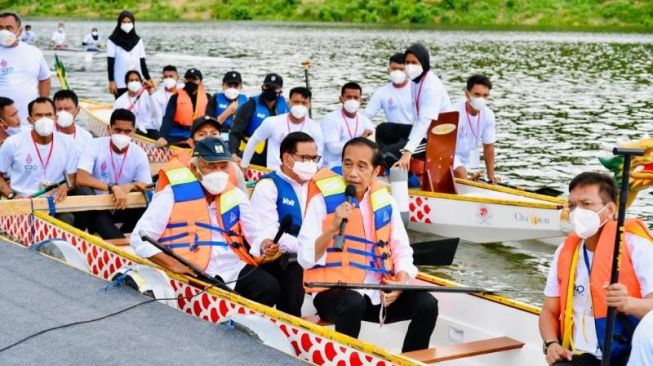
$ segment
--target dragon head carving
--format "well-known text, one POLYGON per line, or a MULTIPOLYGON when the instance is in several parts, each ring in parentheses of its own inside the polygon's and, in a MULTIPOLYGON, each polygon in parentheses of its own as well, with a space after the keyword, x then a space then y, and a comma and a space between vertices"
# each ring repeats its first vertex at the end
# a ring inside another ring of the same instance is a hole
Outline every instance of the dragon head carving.
MULTIPOLYGON (((620 147, 627 148, 637 148, 644 149, 644 156, 634 156, 631 161, 629 185, 629 191, 627 201, 627 208, 631 205, 639 192, 653 185, 653 138, 645 138, 640 140, 624 142, 619 144, 620 147)), ((623 156, 614 156, 607 158, 598 158, 602 165, 613 173, 618 186, 621 186, 623 163, 624 160, 623 156)))

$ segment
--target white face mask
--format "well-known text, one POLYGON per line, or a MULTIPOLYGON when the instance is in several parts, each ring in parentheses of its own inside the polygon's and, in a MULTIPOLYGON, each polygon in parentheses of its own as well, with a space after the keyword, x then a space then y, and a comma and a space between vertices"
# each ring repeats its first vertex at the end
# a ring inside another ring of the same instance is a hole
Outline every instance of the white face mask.
POLYGON ((59 29, 58 27, 58 32, 61 33, 65 32, 64 31, 64 28, 60 27, 59 29))
POLYGON ((214 195, 217 195, 223 192, 227 185, 229 181, 229 175, 223 171, 215 171, 208 174, 204 175, 200 173, 202 175, 201 182, 202 186, 210 193, 214 195))
POLYGON ((239 90, 235 88, 228 88, 224 90, 225 97, 230 100, 235 100, 240 94, 240 90, 239 90))
POLYGON ((481 111, 487 102, 485 98, 479 97, 480 98, 470 97, 470 103, 473 109, 474 109, 477 111, 481 111))
POLYGON ((299 178, 303 181, 307 181, 311 179, 313 175, 317 172, 318 168, 317 162, 310 161, 306 162, 296 161, 294 164, 292 169, 294 173, 298 175, 299 178))
POLYGON ((299 104, 297 105, 293 105, 290 110, 290 112, 293 116, 294 117, 298 119, 302 119, 306 116, 308 112, 308 108, 303 105, 299 104))
POLYGON ((111 135, 111 141, 114 146, 119 150, 123 150, 125 148, 130 144, 131 140, 131 136, 122 134, 115 134, 115 133, 111 135))
POLYGON ((402 84, 406 80, 407 76, 405 72, 400 70, 395 70, 390 72, 390 79, 392 83, 398 85, 398 84, 402 84))
POLYGON ((348 100, 343 103, 343 108, 349 113, 356 113, 360 107, 360 102, 356 100, 352 99, 348 100))
POLYGON ((130 81, 127 85, 128 90, 134 92, 139 92, 142 87, 142 83, 139 81, 130 81))
POLYGON ((2 30, 0 30, 0 46, 5 47, 9 47, 13 46, 17 39, 17 35, 5 29, 2 30))
POLYGON ((173 78, 164 78, 163 80, 163 84, 166 89, 170 89, 174 88, 177 84, 177 80, 176 80, 173 78))
POLYGON ((54 120, 51 119, 46 117, 43 117, 35 122, 34 125, 34 129, 36 133, 43 137, 46 137, 52 135, 54 128, 54 120))
POLYGON ((19 133, 22 132, 22 128, 20 127, 9 127, 5 130, 8 135, 11 136, 19 133))
POLYGON ((595 235, 604 223, 601 223, 599 213, 608 206, 603 206, 598 212, 578 207, 573 210, 570 215, 570 221, 573 225, 574 231, 581 239, 586 239, 595 235))
POLYGON ((93 31, 92 34, 93 36, 97 36, 98 34, 98 32, 97 31, 93 31))
POLYGON ((62 128, 64 128, 68 127, 72 125, 74 121, 74 116, 70 113, 64 110, 57 112, 57 125, 62 128))
POLYGON ((134 27, 133 23, 122 23, 120 27, 125 33, 129 33, 134 27))
POLYGON ((406 72, 411 80, 416 78, 423 74, 423 67, 420 65, 411 64, 407 64, 406 67, 406 72))

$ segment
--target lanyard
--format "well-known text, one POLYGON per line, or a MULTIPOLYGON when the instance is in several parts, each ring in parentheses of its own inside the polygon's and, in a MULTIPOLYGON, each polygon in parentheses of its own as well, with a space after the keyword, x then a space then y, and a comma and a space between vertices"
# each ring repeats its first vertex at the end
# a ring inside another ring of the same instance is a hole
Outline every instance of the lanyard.
MULTIPOLYGON (((288 134, 292 133, 291 132, 290 129, 290 119, 288 114, 287 116, 287 126, 288 134)), ((303 132, 303 129, 306 121, 306 117, 304 117, 304 121, 302 121, 301 125, 300 123, 301 127, 299 130, 301 132, 303 132)))
POLYGON ((112 165, 114 177, 115 181, 114 182, 115 184, 119 184, 119 180, 122 175, 125 161, 127 156, 129 146, 125 152, 117 175, 116 174, 116 168, 114 163, 113 150, 111 146, 111 142, 109 142, 110 158, 111 163, 112 165))
POLYGON ((417 118, 419 118, 419 113, 420 109, 419 100, 421 95, 423 84, 425 80, 428 76, 429 75, 427 72, 427 74, 423 76, 420 82, 418 90, 416 97, 416 102, 415 100, 417 114, 417 118))
POLYGON ((354 131, 353 135, 352 133, 348 123, 346 115, 345 115, 343 110, 341 108, 341 115, 343 119, 349 135, 350 139, 352 139, 357 136, 357 134, 359 123, 359 117, 357 112, 356 114, 355 120, 356 122, 354 131))
POLYGON ((52 155, 54 143, 55 139, 53 134, 52 139, 52 140, 50 144, 50 147, 46 161, 44 162, 39 149, 35 140, 33 136, 32 137, 32 141, 43 170, 43 175, 45 179, 47 168, 49 164, 52 155))
POLYGON ((583 241, 583 250, 584 262, 588 272, 588 277, 591 273, 591 264, 589 260, 589 257, 585 243, 583 241))
POLYGON ((468 114, 467 106, 465 106, 465 111, 467 118, 468 124, 472 134, 475 138, 475 141, 478 142, 480 133, 477 136, 477 132, 479 132, 480 128, 480 120, 481 114, 480 110, 479 112, 476 125, 476 132, 475 132, 471 122, 469 112, 468 114))

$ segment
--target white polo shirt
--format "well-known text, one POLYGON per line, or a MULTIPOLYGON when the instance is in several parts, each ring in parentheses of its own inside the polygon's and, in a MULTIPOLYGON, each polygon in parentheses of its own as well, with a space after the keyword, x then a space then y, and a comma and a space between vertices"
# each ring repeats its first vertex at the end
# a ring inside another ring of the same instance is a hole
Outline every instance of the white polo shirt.
POLYGON ((125 79, 125 75, 127 71, 134 70, 138 71, 143 77, 139 59, 145 58, 145 47, 142 39, 129 51, 127 51, 121 47, 116 45, 108 38, 106 48, 107 57, 112 57, 115 59, 114 68, 114 79, 117 88, 126 88, 125 79))
POLYGON ((385 122, 389 122, 409 125, 413 123, 413 116, 411 92, 411 83, 410 81, 400 88, 396 87, 390 82, 376 90, 365 108, 365 113, 369 119, 373 119, 380 109, 383 109, 385 116, 385 122))
POLYGON ((362 111, 357 111, 355 118, 350 118, 345 115, 342 108, 338 108, 325 116, 320 123, 323 133, 325 146, 324 155, 324 166, 330 167, 340 166, 342 162, 342 150, 346 142, 356 137, 360 137, 367 131, 374 132, 374 127, 371 121, 362 111))
POLYGON ((459 116, 454 167, 463 166, 468 170, 479 167, 480 161, 480 146, 483 144, 492 144, 496 142, 495 121, 495 114, 486 106, 475 116, 470 115, 467 111, 466 106, 466 100, 456 103, 455 110, 459 111, 459 116))
POLYGON ((152 98, 147 91, 143 91, 140 97, 137 101, 135 97, 130 97, 127 93, 123 93, 114 103, 114 109, 122 108, 130 110, 136 116, 136 129, 144 133, 149 129, 159 130, 161 125, 163 115, 159 106, 152 98))

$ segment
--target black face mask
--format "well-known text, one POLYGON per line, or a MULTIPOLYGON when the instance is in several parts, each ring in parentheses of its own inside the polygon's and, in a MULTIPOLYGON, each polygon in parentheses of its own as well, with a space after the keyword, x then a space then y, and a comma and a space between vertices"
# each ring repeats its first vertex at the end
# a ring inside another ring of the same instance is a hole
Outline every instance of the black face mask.
POLYGON ((198 86, 196 83, 192 82, 186 82, 184 88, 184 90, 191 94, 196 92, 198 88, 198 86))
POLYGON ((275 101, 277 98, 277 93, 272 89, 267 89, 262 91, 261 96, 265 101, 270 102, 275 101))

